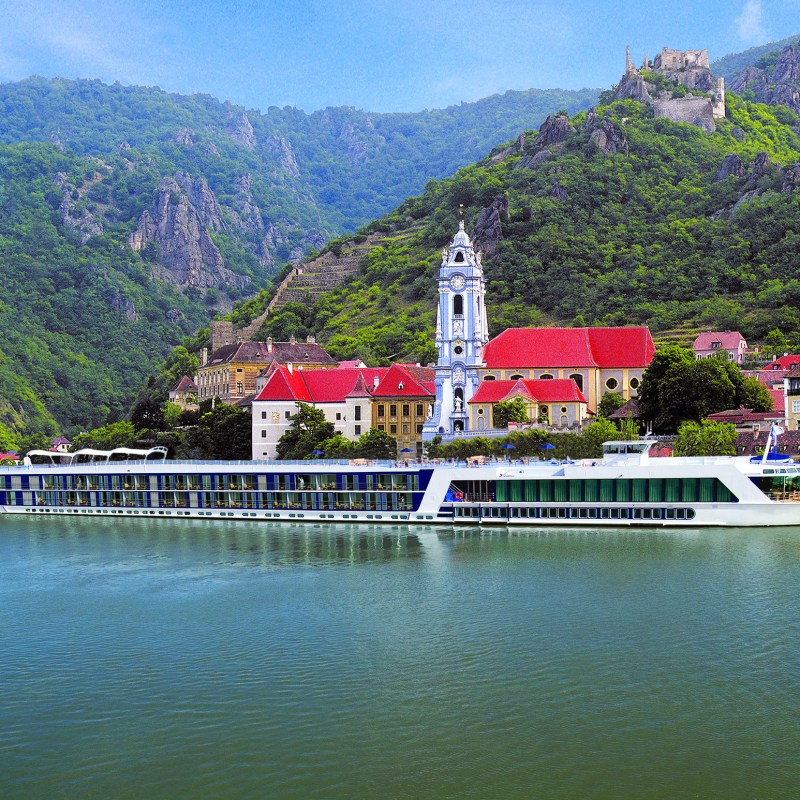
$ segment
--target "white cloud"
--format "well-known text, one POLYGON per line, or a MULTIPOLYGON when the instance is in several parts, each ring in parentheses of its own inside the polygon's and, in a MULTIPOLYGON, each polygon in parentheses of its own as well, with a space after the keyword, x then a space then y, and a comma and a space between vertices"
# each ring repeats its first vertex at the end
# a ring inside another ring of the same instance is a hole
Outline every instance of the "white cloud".
POLYGON ((768 38, 763 22, 763 10, 761 0, 746 0, 740 15, 735 19, 738 30, 739 36, 743 42, 750 43, 756 43, 764 41, 768 38))

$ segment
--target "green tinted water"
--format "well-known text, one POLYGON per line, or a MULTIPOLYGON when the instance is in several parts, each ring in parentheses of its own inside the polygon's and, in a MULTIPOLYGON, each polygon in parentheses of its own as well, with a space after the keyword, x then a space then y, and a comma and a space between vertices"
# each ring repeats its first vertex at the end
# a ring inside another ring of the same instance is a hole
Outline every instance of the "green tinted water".
POLYGON ((548 798, 781 798, 797 796, 800 773, 800 531, 501 531, 335 527, 134 520, 18 520, 0 519, 0 790, 3 798, 548 798))

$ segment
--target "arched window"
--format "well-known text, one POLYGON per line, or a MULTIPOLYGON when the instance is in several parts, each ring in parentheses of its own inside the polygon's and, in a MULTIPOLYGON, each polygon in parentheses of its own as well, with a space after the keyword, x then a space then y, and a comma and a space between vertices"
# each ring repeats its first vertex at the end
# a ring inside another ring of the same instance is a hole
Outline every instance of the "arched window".
POLYGON ((583 375, 576 373, 574 373, 568 376, 577 384, 578 390, 582 392, 583 390, 583 375))
POLYGON ((485 381, 492 381, 496 379, 497 378, 493 375, 485 375, 483 379, 485 381))
POLYGON ((539 375, 539 379, 544 380, 552 380, 554 376, 553 375, 548 373, 545 373, 540 376, 539 375))
POLYGON ((509 379, 512 380, 518 380, 523 379, 523 376, 520 374, 512 374, 509 379))
POLYGON ((463 296, 456 294, 453 299, 453 313, 458 316, 463 316, 463 296))
POLYGON ((455 263, 460 263, 464 261, 464 256, 463 254, 460 250, 456 255, 454 259, 455 263))

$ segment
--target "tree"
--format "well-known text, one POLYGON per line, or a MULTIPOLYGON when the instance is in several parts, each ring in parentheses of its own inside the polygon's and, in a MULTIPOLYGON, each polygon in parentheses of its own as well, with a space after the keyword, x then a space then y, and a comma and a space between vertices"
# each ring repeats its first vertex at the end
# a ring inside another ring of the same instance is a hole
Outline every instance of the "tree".
POLYGON ((722 423, 704 420, 702 422, 686 421, 680 425, 674 447, 674 455, 679 456, 736 455, 735 443, 737 436, 734 424, 722 423))
POLYGON ((496 403, 493 408, 493 419, 494 427, 499 428, 507 428, 510 422, 524 423, 529 421, 528 412, 528 405, 522 397, 517 396, 509 400, 496 403))
POLYGON ((675 430, 678 423, 671 408, 664 406, 664 391, 669 382, 674 382, 676 373, 682 368, 691 366, 695 361, 694 353, 689 349, 676 346, 668 346, 656 352, 650 364, 643 374, 638 393, 639 408, 642 419, 653 423, 654 429, 658 432, 675 430))
POLYGON ((675 433, 682 422, 689 420, 698 422, 713 412, 745 406, 758 411, 772 410, 773 403, 768 391, 754 379, 745 378, 740 368, 724 356, 697 360, 691 350, 672 346, 657 352, 651 364, 644 373, 639 393, 639 407, 642 418, 653 422, 657 433, 675 433))
POLYGON ((90 448, 102 450, 110 450, 120 447, 132 445, 135 438, 135 429, 131 422, 123 421, 121 422, 113 423, 94 429, 87 433, 81 433, 73 437, 72 446, 73 451, 85 448, 90 448))
POLYGON ((252 425, 250 413, 236 407, 219 402, 213 410, 202 415, 197 426, 188 436, 188 444, 195 457, 209 459, 234 460, 250 460, 252 451, 252 425))
POLYGON ((298 411, 290 417, 291 424, 277 442, 277 458, 282 459, 303 459, 309 457, 316 450, 322 450, 325 442, 335 434, 333 423, 327 422, 322 411, 302 402, 297 402, 298 411))
POLYGON ((376 428, 372 428, 361 435, 356 443, 354 448, 358 455, 357 457, 379 459, 393 459, 397 457, 397 441, 387 433, 376 428))
POLYGON ((625 400, 619 392, 605 392, 598 405, 597 414, 598 418, 610 418, 612 414, 625 404, 625 400))

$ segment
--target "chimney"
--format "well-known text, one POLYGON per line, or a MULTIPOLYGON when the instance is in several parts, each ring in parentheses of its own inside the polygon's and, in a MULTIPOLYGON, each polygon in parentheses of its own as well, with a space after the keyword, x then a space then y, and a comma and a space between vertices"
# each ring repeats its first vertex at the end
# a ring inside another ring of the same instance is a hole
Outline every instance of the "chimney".
POLYGON ((306 341, 306 343, 313 344, 315 344, 315 337, 311 335, 308 335, 306 341))
POLYGON ((293 364, 290 362, 289 361, 286 365, 288 371, 291 375, 293 372, 293 364))
POLYGON ((296 342, 296 338, 294 335, 290 335, 289 339, 289 343, 291 344, 295 344, 296 342))
POLYGON ((273 350, 273 342, 272 337, 267 337, 267 352, 272 354, 273 350))
POLYGON ((377 389, 379 384, 379 378, 376 374, 373 379, 373 391, 377 389))

